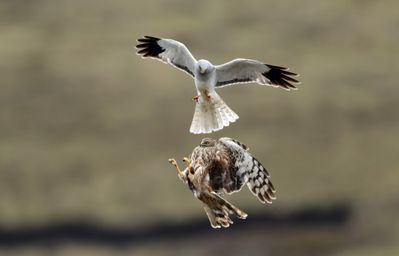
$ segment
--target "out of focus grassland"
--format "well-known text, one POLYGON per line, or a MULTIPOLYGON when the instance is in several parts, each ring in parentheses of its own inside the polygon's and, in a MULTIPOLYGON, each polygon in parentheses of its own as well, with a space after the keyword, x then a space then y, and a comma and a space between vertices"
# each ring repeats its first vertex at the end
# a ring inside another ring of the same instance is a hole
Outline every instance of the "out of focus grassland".
POLYGON ((196 216, 206 217, 199 204, 177 178, 167 159, 187 155, 203 136, 191 135, 188 131, 194 108, 191 98, 195 92, 191 78, 168 66, 154 60, 143 60, 134 54, 135 39, 143 35, 152 35, 177 39, 185 43, 197 58, 205 58, 216 64, 238 57, 258 59, 272 64, 289 66, 293 71, 301 74, 300 90, 292 92, 259 86, 240 86, 222 89, 220 93, 230 107, 240 115, 238 122, 211 137, 234 137, 250 146, 251 150, 269 169, 278 192, 278 200, 270 207, 261 205, 247 192, 233 196, 231 200, 248 211, 279 211, 309 205, 327 205, 344 200, 354 206, 353 236, 377 238, 369 247, 348 248, 341 255, 377 255, 381 252, 398 252, 399 226, 397 222, 399 194, 399 133, 399 90, 397 82, 399 47, 399 4, 395 1, 294 1, 274 2, 252 1, 127 1, 1 1, 0 9, 0 227, 39 226, 57 221, 87 219, 108 225, 125 226, 146 225, 154 221, 183 221, 196 216))

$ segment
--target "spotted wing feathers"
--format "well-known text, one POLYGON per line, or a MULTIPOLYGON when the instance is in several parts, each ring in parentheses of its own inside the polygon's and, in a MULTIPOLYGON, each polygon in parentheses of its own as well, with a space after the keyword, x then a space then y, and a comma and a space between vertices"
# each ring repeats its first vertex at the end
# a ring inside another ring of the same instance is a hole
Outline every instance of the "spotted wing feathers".
POLYGON ((258 197, 259 201, 263 203, 267 202, 268 203, 272 203, 272 200, 276 199, 275 193, 276 191, 272 183, 271 184, 270 176, 266 169, 254 158, 252 160, 252 168, 248 169, 248 180, 247 185, 253 194, 258 197))
POLYGON ((227 193, 232 193, 240 190, 245 183, 252 193, 263 203, 271 203, 276 198, 275 195, 276 190, 271 182, 269 173, 267 171, 260 162, 256 159, 247 151, 247 147, 233 139, 227 138, 222 138, 218 140, 222 147, 225 147, 230 153, 229 175, 228 176, 234 177, 224 184, 224 188, 227 193))

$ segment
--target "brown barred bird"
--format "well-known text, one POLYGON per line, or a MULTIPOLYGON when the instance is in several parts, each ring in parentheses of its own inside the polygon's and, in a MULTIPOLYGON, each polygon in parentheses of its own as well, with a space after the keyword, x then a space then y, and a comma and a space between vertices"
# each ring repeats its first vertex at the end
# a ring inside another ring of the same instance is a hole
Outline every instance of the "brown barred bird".
POLYGON ((188 165, 182 172, 175 159, 169 159, 169 162, 176 167, 179 177, 202 203, 211 225, 213 228, 228 227, 233 223, 229 216, 230 213, 241 219, 245 219, 247 214, 230 203, 222 197, 223 193, 229 194, 240 191, 242 187, 246 184, 252 193, 259 199, 261 203, 272 203, 272 200, 276 199, 275 194, 276 191, 270 180, 270 175, 260 162, 256 159, 247 151, 250 149, 238 141, 230 138, 225 137, 218 140, 210 138, 204 138, 199 145, 192 152, 190 159, 186 158, 182 160, 188 165))

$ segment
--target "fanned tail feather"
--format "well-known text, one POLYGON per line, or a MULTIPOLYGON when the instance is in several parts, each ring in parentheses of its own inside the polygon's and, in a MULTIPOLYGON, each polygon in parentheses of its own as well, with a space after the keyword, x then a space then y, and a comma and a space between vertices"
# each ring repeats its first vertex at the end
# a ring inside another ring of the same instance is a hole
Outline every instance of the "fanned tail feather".
POLYGON ((220 96, 216 92, 210 93, 211 101, 199 101, 196 105, 194 114, 190 129, 190 132, 195 134, 208 133, 220 130, 224 127, 228 126, 231 123, 236 121, 239 117, 234 111, 230 109, 220 96))
POLYGON ((237 217, 241 219, 245 219, 248 215, 246 213, 239 209, 217 194, 213 192, 210 194, 202 195, 200 199, 208 204, 204 204, 204 208, 209 220, 212 227, 214 228, 229 227, 233 222, 229 216, 229 214, 235 215, 237 217))

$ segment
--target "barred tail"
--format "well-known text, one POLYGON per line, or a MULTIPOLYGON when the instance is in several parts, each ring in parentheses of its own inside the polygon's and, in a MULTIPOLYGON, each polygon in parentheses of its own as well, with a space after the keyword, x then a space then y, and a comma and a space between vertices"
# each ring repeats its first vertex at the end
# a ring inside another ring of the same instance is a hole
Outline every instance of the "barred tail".
POLYGON ((210 93, 211 101, 203 100, 205 101, 200 100, 196 105, 194 114, 190 129, 190 132, 195 134, 208 133, 220 130, 224 127, 229 125, 230 123, 234 122, 238 119, 238 115, 234 111, 230 109, 220 96, 216 92, 210 93))
POLYGON ((230 226, 230 224, 233 224, 233 221, 230 219, 229 214, 233 214, 241 219, 245 219, 247 216, 247 214, 239 209, 217 194, 213 192, 211 194, 203 195, 199 198, 204 204, 204 208, 209 220, 212 227, 217 228, 223 227, 225 228, 230 226))

